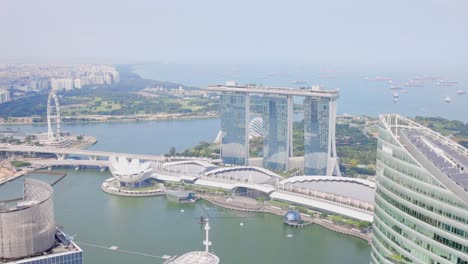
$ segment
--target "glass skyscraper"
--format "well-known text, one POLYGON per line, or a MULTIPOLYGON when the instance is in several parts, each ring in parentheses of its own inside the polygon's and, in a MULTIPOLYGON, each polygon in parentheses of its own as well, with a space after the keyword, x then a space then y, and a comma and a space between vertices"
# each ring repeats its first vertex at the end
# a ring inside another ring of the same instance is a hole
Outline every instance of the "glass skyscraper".
POLYGON ((304 171, 305 175, 327 175, 328 160, 329 154, 329 118, 330 114, 329 107, 329 99, 310 97, 305 97, 304 102, 304 171))
POLYGON ((408 119, 397 115, 380 116, 378 147, 377 152, 376 177, 377 189, 375 197, 375 213, 373 225, 373 235, 371 259, 371 263, 421 263, 434 264, 441 263, 468 264, 468 150, 435 132, 408 119))
POLYGON ((249 149, 248 146, 248 132, 249 112, 249 95, 240 93, 223 93, 221 96, 221 129, 222 133, 221 152, 221 156, 223 163, 228 164, 243 165, 247 165, 249 149))
POLYGON ((279 96, 265 95, 263 103, 263 113, 264 135, 263 161, 264 167, 270 169, 278 171, 283 171, 287 170, 287 167, 289 155, 289 145, 288 120, 288 98, 285 96, 279 96))

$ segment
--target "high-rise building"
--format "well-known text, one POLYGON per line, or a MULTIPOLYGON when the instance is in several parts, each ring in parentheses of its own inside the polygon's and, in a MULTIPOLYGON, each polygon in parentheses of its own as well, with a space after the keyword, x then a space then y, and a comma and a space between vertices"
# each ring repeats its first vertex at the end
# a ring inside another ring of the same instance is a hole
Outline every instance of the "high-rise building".
POLYGON ((53 202, 53 188, 48 184, 39 180, 28 178, 24 179, 23 199, 15 203, 8 201, 0 203, 0 263, 45 264, 73 264, 82 264, 82 250, 67 236, 55 226, 53 202))
POLYGON ((82 87, 81 81, 78 77, 78 79, 74 79, 74 88, 79 89, 83 88, 82 87))
POLYGON ((72 79, 64 78, 59 79, 53 78, 51 80, 51 88, 56 91, 67 90, 67 91, 73 89, 74 82, 72 79))
POLYGON ((224 85, 209 86, 206 90, 210 91, 221 92, 221 158, 225 164, 249 165, 249 148, 250 94, 263 94, 263 131, 264 147, 263 160, 251 159, 252 163, 258 164, 270 169, 284 171, 291 167, 302 170, 303 169, 306 175, 340 175, 335 144, 336 101, 339 96, 339 90, 321 90, 319 86, 306 89, 298 89, 281 87, 241 86, 233 82, 229 82, 224 85), (304 113, 305 117, 304 123, 305 156, 301 166, 301 161, 293 157, 293 97, 305 97, 304 113))
POLYGON ((376 184, 377 188, 375 199, 371 263, 420 263, 435 264, 449 263, 464 264, 468 263, 468 150, 455 142, 407 118, 397 115, 380 116, 376 171, 376 184))
POLYGON ((11 100, 10 95, 10 91, 7 89, 0 89, 0 103, 4 103, 9 101, 11 100))
POLYGON ((221 112, 221 129, 222 133, 221 148, 221 156, 224 163, 226 164, 247 165, 249 154, 249 139, 248 135, 249 119, 249 95, 238 93, 226 93, 221 95, 221 103, 222 107, 221 112))
POLYGON ((329 121, 330 115, 329 100, 320 98, 306 97, 304 101, 304 173, 307 175, 326 175, 328 162, 329 136, 329 121))
POLYGON ((264 128, 263 139, 263 164, 265 168, 271 169, 277 171, 286 171, 288 167, 288 161, 290 156, 291 138, 292 128, 290 125, 289 118, 292 118, 292 103, 288 105, 288 101, 292 97, 268 95, 263 96, 264 103, 263 112, 263 124, 264 128), (290 110, 287 108, 291 106, 290 110))

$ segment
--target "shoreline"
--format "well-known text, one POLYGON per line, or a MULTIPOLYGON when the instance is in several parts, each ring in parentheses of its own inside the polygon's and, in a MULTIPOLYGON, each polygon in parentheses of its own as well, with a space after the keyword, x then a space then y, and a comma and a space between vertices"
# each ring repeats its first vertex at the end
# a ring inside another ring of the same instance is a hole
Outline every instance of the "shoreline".
MULTIPOLYGON (((311 225, 315 224, 320 226, 330 231, 339 233, 366 241, 369 245, 371 242, 371 236, 369 236, 364 233, 353 231, 353 228, 350 228, 339 225, 327 220, 322 219, 301 213, 302 218, 307 224, 305 225, 311 225)), ((211 199, 214 197, 211 195, 204 195, 199 193, 200 198, 214 205, 225 209, 243 212, 256 213, 262 213, 273 214, 278 216, 283 217, 286 212, 282 208, 276 207, 271 205, 265 206, 259 209, 246 209, 228 205, 229 204, 220 203, 211 199)))
MULTIPOLYGON (((282 217, 286 211, 282 208, 271 205, 264 205, 257 209, 251 208, 243 208, 216 201, 214 198, 223 197, 210 194, 204 194, 197 191, 198 197, 214 205, 225 209, 243 212, 269 214, 273 214, 282 217)), ((324 220, 317 217, 301 213, 304 221, 309 225, 316 224, 330 231, 332 231, 357 238, 366 241, 369 245, 371 241, 371 237, 363 233, 355 231, 351 228, 338 225, 330 221, 324 220)), ((116 193, 110 192, 101 186, 100 187, 102 191, 111 195, 115 195, 124 197, 128 196, 137 197, 164 196, 164 192, 155 192, 148 195, 127 195, 120 193, 116 193)), ((25 170, 1 182, 0 181, 0 186, 11 181, 21 177, 29 173, 33 173, 44 168, 36 168, 32 170, 25 170)))
POLYGON ((4 179, 0 180, 0 186, 1 186, 9 182, 21 177, 30 173, 33 173, 40 170, 44 169, 46 167, 39 167, 37 168, 31 169, 27 169, 15 172, 14 174, 9 176, 10 177, 5 177, 4 179))
MULTIPOLYGON (((214 119, 219 118, 219 115, 200 115, 192 116, 186 115, 188 116, 178 116, 162 117, 150 116, 146 117, 136 116, 133 117, 129 116, 113 116, 109 119, 95 120, 86 120, 66 121, 66 118, 62 118, 62 124, 72 124, 105 123, 130 123, 137 122, 160 121, 186 120, 214 119)), ((11 126, 12 125, 46 125, 48 122, 0 122, 0 126, 5 125, 11 126)), ((34 118, 32 117, 23 117, 26 118, 34 118)))

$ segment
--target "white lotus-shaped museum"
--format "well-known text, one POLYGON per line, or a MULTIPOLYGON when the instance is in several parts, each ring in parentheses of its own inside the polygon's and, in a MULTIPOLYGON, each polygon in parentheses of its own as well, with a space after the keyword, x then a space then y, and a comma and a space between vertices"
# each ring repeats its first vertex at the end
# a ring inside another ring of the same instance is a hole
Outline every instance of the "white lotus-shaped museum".
POLYGON ((109 159, 109 169, 114 177, 118 179, 122 183, 135 183, 140 182, 144 180, 149 177, 152 171, 151 162, 140 163, 140 160, 136 159, 132 159, 131 161, 124 157, 119 157, 111 156, 109 159))

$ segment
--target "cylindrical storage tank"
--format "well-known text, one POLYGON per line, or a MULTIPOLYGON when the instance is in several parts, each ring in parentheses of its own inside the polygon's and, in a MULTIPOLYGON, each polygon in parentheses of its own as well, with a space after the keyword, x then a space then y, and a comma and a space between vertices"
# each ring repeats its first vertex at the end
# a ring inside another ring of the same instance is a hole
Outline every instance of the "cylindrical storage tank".
POLYGON ((3 208, 0 212, 0 259, 16 259, 34 255, 48 250, 53 247, 55 240, 54 206, 53 201, 53 188, 46 183, 35 179, 25 178, 24 183, 24 194, 23 201, 19 202, 17 206, 12 208, 3 208))

